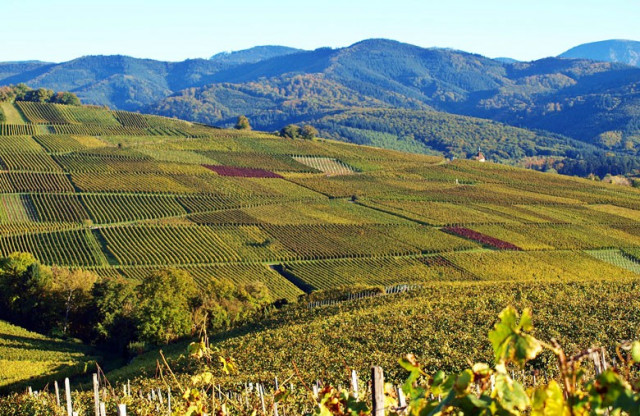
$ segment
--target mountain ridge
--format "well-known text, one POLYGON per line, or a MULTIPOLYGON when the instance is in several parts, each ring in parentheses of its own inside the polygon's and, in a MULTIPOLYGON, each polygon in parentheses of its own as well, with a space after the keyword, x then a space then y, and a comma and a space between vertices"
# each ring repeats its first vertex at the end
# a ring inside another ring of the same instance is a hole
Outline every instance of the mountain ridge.
MULTIPOLYGON (((508 63, 453 49, 426 48, 387 39, 367 39, 343 48, 320 48, 310 51, 266 46, 266 50, 277 55, 251 62, 235 59, 195 59, 179 62, 167 62, 121 56, 89 56, 58 64, 0 64, 0 84, 28 83, 32 86, 75 92, 87 103, 132 111, 143 111, 221 126, 230 126, 239 114, 246 114, 257 129, 276 130, 288 123, 310 123, 348 110, 393 108, 407 111, 405 117, 423 117, 410 112, 431 110, 493 120, 512 126, 552 132, 594 145, 605 151, 634 157, 640 150, 640 112, 635 110, 640 104, 637 86, 640 82, 640 68, 617 63, 551 57, 535 61, 508 63)), ((332 137, 345 126, 336 126, 324 131, 332 137)), ((253 48, 238 53, 251 56, 253 48)))
POLYGON ((624 39, 612 39, 608 40, 587 43, 576 46, 562 53, 557 57, 566 58, 574 58, 588 59, 596 61, 615 62, 623 63, 629 65, 636 66, 640 66, 640 41, 624 39))

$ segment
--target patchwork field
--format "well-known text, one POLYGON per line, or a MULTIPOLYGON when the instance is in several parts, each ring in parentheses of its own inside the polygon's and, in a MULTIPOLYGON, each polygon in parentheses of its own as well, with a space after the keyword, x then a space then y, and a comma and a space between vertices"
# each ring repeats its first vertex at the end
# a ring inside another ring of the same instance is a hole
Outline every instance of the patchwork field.
MULTIPOLYGON (((561 282, 585 284, 592 293, 604 281, 637 282, 640 270, 640 190, 493 164, 404 153, 323 140, 293 140, 257 132, 217 129, 176 120, 97 108, 27 103, 1 105, 9 121, 0 128, 0 256, 16 251, 29 251, 45 264, 88 268, 103 276, 140 280, 152 270, 170 266, 189 271, 203 288, 209 280, 223 277, 238 283, 264 281, 275 299, 293 301, 306 292, 349 285, 392 285, 414 281, 446 296, 534 284, 540 288, 561 282)), ((50 362, 73 361, 57 357, 41 361, 39 373, 52 372, 50 362)), ((0 373, 0 384, 12 382, 14 375, 0 373)), ((497 305, 481 316, 495 316, 497 305)), ((414 298, 404 301, 403 307, 410 308, 414 298)), ((423 306, 425 315, 436 306, 423 306)))
MULTIPOLYGON (((194 268, 202 282, 220 268, 241 270, 242 279, 267 279, 275 294, 293 300, 301 291, 291 289, 292 283, 268 266, 281 264, 306 290, 351 283, 447 280, 454 266, 441 266, 430 257, 445 258, 466 276, 481 276, 474 261, 452 253, 464 251, 527 251, 527 263, 547 271, 550 251, 560 250, 582 256, 583 251, 602 267, 617 267, 611 250, 624 270, 633 270, 638 261, 633 255, 640 247, 640 192, 636 189, 470 161, 447 162, 437 157, 414 155, 329 141, 290 140, 255 132, 221 130, 170 119, 104 109, 21 102, 17 104, 3 103, 3 112, 9 115, 0 140, 0 225, 4 231, 0 237, 0 255, 20 250, 33 252, 44 263, 94 268, 101 273, 140 277, 149 267, 176 266, 194 268), (47 130, 47 134, 10 134, 9 124, 47 130)), ((520 271, 518 264, 506 265, 499 272, 506 280, 520 271)))

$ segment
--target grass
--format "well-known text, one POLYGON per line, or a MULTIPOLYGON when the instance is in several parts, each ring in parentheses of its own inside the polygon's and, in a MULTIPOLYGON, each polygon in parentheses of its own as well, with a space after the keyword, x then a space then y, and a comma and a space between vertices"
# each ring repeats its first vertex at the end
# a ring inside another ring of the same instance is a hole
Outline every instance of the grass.
POLYGON ((7 102, 0 102, 0 109, 4 114, 6 118, 6 124, 24 124, 28 121, 22 115, 18 109, 11 103, 7 102))
POLYGON ((90 355, 90 350, 82 344, 54 339, 29 331, 0 320, 0 391, 31 383, 35 389, 46 379, 50 377, 64 377, 84 373, 86 368, 97 358, 90 355))

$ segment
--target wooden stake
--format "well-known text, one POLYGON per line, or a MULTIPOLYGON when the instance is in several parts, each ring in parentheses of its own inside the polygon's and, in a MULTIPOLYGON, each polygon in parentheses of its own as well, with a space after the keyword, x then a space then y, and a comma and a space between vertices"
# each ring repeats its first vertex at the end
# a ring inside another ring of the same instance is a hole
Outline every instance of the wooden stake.
POLYGON ((400 408, 405 408, 407 404, 406 403, 406 399, 403 391, 401 387, 398 387, 397 389, 398 403, 400 408))
MULTIPOLYGON (((278 413, 278 408, 277 403, 275 399, 275 393, 274 395, 273 405, 274 407, 274 416, 279 416, 278 413)), ((275 386, 276 392, 279 388, 279 386, 277 377, 275 377, 275 386)))
POLYGON ((57 381, 54 381, 54 385, 56 400, 56 404, 59 408, 60 406, 60 397, 59 386, 57 381))
POLYGON ((117 416, 127 416, 126 405, 127 404, 118 404, 118 411, 117 416))
POLYGON ((98 375, 95 373, 93 373, 93 384, 94 400, 94 404, 95 416, 100 416, 100 407, 99 392, 99 388, 98 375))
POLYGON ((100 416, 106 416, 106 407, 104 402, 101 402, 100 405, 100 416))
POLYGON ((261 401, 263 411, 263 415, 267 416, 266 415, 266 410, 264 398, 264 390, 262 384, 259 384, 258 386, 258 390, 261 401))
POLYGON ((357 374, 355 370, 352 370, 351 375, 351 389, 355 398, 359 397, 358 385, 358 381, 357 374))
POLYGON ((70 383, 69 378, 65 378, 65 395, 66 399, 67 415, 69 416, 73 416, 73 411, 71 397, 70 383))
POLYGON ((371 370, 372 390, 372 401, 373 405, 372 414, 374 416, 384 416, 385 412, 384 403, 384 376, 382 368, 378 366, 373 366, 371 370))

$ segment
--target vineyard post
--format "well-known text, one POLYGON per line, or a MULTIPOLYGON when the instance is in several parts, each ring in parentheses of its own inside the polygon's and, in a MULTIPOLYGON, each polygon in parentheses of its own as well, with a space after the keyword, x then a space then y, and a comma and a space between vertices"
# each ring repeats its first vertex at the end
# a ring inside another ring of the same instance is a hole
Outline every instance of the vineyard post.
POLYGON ((276 392, 274 392, 273 400, 274 412, 274 416, 278 416, 278 408, 276 400, 276 393, 279 388, 279 386, 277 376, 275 378, 275 388, 276 392))
POLYGON ((100 402, 100 416, 106 416, 106 406, 104 402, 100 402))
POLYGON ((71 396, 70 383, 69 378, 65 378, 65 392, 66 402, 67 412, 67 416, 73 416, 73 412, 72 405, 71 396))
POLYGON ((33 395, 33 391, 31 386, 28 386, 28 392, 29 396, 32 396, 33 395))
POLYGON ((263 413, 263 415, 267 416, 266 415, 266 410, 264 398, 264 389, 262 384, 258 384, 258 390, 261 401, 263 413))
POLYGON ((167 397, 167 401, 168 415, 171 415, 172 410, 171 409, 171 390, 169 386, 168 388, 167 397))
POLYGON ((127 404, 118 404, 118 412, 117 416, 127 416, 126 405, 127 404))
POLYGON ((131 396, 130 380, 128 378, 127 383, 127 389, 128 393, 127 396, 131 396))
POLYGON ((95 373, 93 373, 93 386, 94 400, 94 404, 95 416, 100 416, 99 401, 100 403, 99 396, 99 388, 98 375, 95 373))
POLYGON ((400 385, 397 389, 398 403, 400 408, 405 408, 407 405, 405 396, 401 386, 400 385))
POLYGON ((354 397, 357 398, 359 397, 358 385, 358 381, 357 374, 355 370, 352 370, 351 375, 351 387, 354 397))
POLYGON ((372 384, 372 416, 384 416, 385 412, 384 403, 385 396, 384 395, 384 378, 383 369, 378 366, 373 366, 371 370, 372 378, 371 376, 372 384))
POLYGON ((163 402, 162 392, 160 388, 158 388, 158 400, 161 406, 162 404, 163 406, 164 400, 163 402))
POLYGON ((128 396, 127 395, 127 388, 126 384, 123 384, 123 389, 124 397, 128 396))
POLYGON ((58 380, 54 381, 54 385, 56 400, 56 404, 59 408, 60 406, 60 397, 59 386, 57 381, 58 380))

